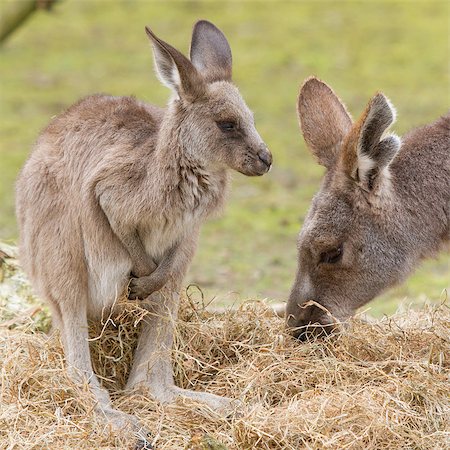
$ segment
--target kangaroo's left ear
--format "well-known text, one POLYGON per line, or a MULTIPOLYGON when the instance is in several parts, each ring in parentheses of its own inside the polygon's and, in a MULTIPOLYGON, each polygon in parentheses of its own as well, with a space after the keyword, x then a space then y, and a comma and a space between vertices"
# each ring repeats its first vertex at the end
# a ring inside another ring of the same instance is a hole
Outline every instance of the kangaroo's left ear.
POLYGON ((190 58, 193 64, 204 77, 207 82, 211 82, 223 80, 227 81, 231 81, 232 73, 232 56, 229 44, 224 34, 212 23, 205 20, 200 20, 195 25, 193 31, 190 52, 190 58))
POLYGON ((392 133, 383 138, 384 134, 395 121, 396 117, 396 113, 395 109, 387 97, 381 93, 377 93, 370 101, 364 112, 359 119, 354 125, 347 140, 343 154, 344 167, 348 175, 366 190, 371 191, 375 185, 375 181, 385 174, 384 170, 388 167, 398 151, 401 145, 400 138, 392 133))

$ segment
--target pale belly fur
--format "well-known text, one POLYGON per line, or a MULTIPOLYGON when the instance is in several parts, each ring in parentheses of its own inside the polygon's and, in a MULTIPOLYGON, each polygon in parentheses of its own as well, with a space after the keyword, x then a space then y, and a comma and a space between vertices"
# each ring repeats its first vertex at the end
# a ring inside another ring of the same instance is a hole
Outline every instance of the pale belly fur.
MULTIPOLYGON (((111 311, 111 307, 115 305, 120 297, 124 295, 132 268, 132 263, 126 250, 117 239, 115 251, 107 252, 101 256, 89 254, 89 249, 85 248, 86 259, 88 263, 88 277, 89 289, 88 316, 93 319, 108 317, 111 311)), ((147 253, 156 263, 160 262, 165 253, 185 236, 193 232, 195 224, 195 217, 186 217, 174 224, 153 223, 139 228, 139 235, 147 253)))

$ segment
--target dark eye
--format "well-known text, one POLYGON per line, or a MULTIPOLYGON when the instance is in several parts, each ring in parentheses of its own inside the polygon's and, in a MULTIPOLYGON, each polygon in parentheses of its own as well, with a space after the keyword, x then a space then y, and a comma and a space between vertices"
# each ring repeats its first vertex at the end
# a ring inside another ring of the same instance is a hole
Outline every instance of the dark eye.
POLYGON ((231 132, 236 130, 237 128, 236 123, 231 121, 217 121, 216 123, 217 125, 221 131, 226 132, 231 132))
POLYGON ((338 262, 342 257, 343 250, 342 245, 338 247, 323 253, 320 256, 320 263, 334 264, 338 262))

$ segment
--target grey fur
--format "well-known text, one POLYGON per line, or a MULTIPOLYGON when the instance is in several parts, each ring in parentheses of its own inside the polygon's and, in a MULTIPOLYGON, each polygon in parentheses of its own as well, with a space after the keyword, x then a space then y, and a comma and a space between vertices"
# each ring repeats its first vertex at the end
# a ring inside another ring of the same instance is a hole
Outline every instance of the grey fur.
POLYGON ((223 80, 227 81, 231 80, 232 74, 232 56, 230 47, 227 40, 221 31, 208 21, 201 20, 194 26, 190 51, 190 57, 193 64, 202 74, 209 81, 219 81, 223 80))
POLYGON ((300 122, 307 145, 328 168, 319 191, 315 196, 298 238, 298 266, 296 279, 291 292, 286 311, 287 324, 296 336, 304 338, 314 323, 325 325, 320 331, 330 331, 336 322, 345 321, 359 307, 370 301, 384 290, 402 281, 422 259, 433 256, 448 243, 450 230, 450 118, 449 114, 426 126, 412 130, 401 141, 394 135, 383 138, 383 134, 396 118, 394 109, 382 94, 376 94, 369 103, 361 118, 348 129, 349 116, 344 107, 332 109, 341 113, 328 117, 329 125, 325 127, 326 117, 319 123, 315 123, 314 118, 320 116, 318 111, 328 111, 340 101, 330 88, 314 77, 304 83, 299 96, 298 107, 300 122), (316 142, 329 142, 330 129, 333 133, 333 141, 340 143, 333 148, 317 147, 316 142), (331 151, 334 155, 328 158, 326 153, 331 151))
POLYGON ((175 93, 165 110, 129 97, 94 95, 81 100, 54 119, 41 134, 17 181, 17 214, 20 231, 20 250, 22 263, 36 290, 51 305, 55 327, 60 329, 68 365, 76 378, 87 378, 98 401, 98 409, 117 429, 128 424, 138 427, 136 419, 112 408, 108 393, 100 386, 91 366, 88 342, 87 320, 98 320, 113 307, 115 301, 130 281, 130 298, 144 298, 155 314, 145 325, 139 341, 127 387, 144 386, 160 401, 173 401, 178 394, 194 398, 219 409, 228 407, 230 400, 215 395, 183 390, 174 385, 170 358, 174 320, 177 315, 179 290, 196 248, 200 226, 206 218, 222 209, 229 183, 228 170, 233 169, 248 175, 262 175, 270 169, 271 156, 255 128, 252 114, 230 80, 210 82, 179 52, 146 29, 154 47, 157 70, 162 81, 175 93), (222 131, 216 121, 234 121, 237 125, 234 131, 222 131))

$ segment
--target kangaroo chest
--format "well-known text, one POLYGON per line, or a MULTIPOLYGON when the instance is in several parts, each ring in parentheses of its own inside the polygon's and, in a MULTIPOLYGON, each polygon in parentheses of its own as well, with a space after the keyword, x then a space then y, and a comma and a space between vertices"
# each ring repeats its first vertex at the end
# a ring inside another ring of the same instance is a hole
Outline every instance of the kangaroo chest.
POLYGON ((139 235, 147 253, 157 262, 161 260, 166 252, 177 243, 183 240, 184 237, 194 233, 199 224, 198 218, 193 214, 184 213, 186 214, 173 215, 169 218, 161 216, 142 224, 138 227, 139 235))
POLYGON ((199 227, 206 218, 221 208, 224 200, 227 184, 227 178, 226 173, 212 174, 198 168, 194 170, 189 167, 180 167, 176 177, 176 181, 167 186, 165 192, 160 198, 163 199, 158 210, 152 212, 138 227, 139 234, 147 253, 157 261, 163 257, 164 253, 177 243, 197 232, 199 227))

